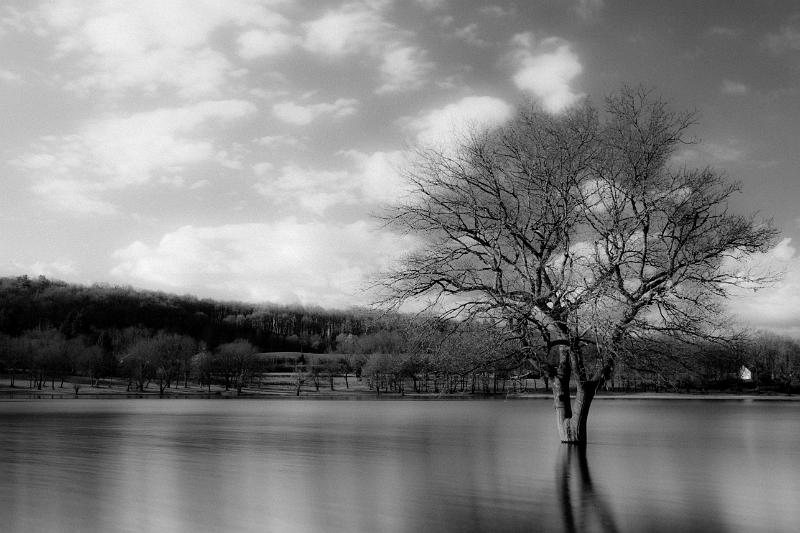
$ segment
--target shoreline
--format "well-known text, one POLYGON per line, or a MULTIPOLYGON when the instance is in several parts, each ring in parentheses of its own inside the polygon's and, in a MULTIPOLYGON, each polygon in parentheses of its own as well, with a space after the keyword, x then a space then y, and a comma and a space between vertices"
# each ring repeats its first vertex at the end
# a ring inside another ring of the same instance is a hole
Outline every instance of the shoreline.
MULTIPOLYGON (((125 379, 104 380, 94 386, 74 377, 65 379, 62 384, 57 380, 54 388, 49 381, 40 389, 31 387, 28 380, 17 377, 14 388, 7 376, 0 378, 0 401, 29 400, 57 400, 88 399, 97 400, 120 399, 242 399, 260 400, 283 399, 326 400, 443 400, 456 401, 479 400, 553 400, 552 392, 539 386, 508 390, 504 392, 415 392, 411 390, 376 393, 375 389, 370 389, 367 380, 334 378, 332 390, 329 380, 322 380, 316 385, 310 380, 303 382, 298 395, 297 385, 285 374, 263 375, 260 380, 243 389, 240 394, 233 386, 227 390, 220 384, 208 386, 189 382, 187 386, 174 384, 161 393, 156 383, 151 382, 144 391, 130 391, 125 379)), ((769 390, 758 392, 754 390, 734 391, 719 390, 703 392, 696 390, 685 392, 668 391, 662 392, 631 392, 602 390, 594 398, 601 401, 620 400, 684 400, 739 401, 800 401, 800 396, 769 390)))
MULTIPOLYGON (((457 393, 449 394, 425 393, 387 393, 383 392, 379 395, 370 390, 302 391, 300 395, 290 390, 244 390, 240 395, 235 391, 201 391, 196 389, 183 391, 177 390, 166 391, 162 395, 158 391, 130 392, 123 390, 91 390, 76 394, 65 389, 41 390, 22 388, 11 389, 3 387, 0 391, 0 402, 16 401, 55 400, 109 400, 120 399, 165 400, 178 399, 229 400, 233 399, 246 400, 335 400, 348 401, 371 400, 446 401, 495 400, 552 400, 552 394, 543 392, 533 392, 486 394, 457 393)), ((595 401, 656 400, 665 400, 688 401, 696 400, 715 401, 800 401, 800 395, 788 395, 784 393, 732 393, 720 392, 698 393, 611 392, 595 396, 595 401)))

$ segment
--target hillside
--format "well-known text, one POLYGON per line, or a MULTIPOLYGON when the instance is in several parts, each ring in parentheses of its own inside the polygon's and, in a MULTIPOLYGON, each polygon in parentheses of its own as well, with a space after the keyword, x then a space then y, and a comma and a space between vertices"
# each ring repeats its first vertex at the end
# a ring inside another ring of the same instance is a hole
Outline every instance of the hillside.
POLYGON ((188 336, 211 347, 238 339, 245 339, 262 351, 301 351, 321 353, 334 349, 337 335, 362 335, 374 315, 367 310, 336 311, 313 307, 247 304, 239 302, 224 302, 116 286, 100 285, 82 286, 40 277, 35 279, 21 276, 0 278, 0 333, 15 337, 30 329, 56 329, 68 338, 82 336, 99 343, 104 334, 129 328, 164 331, 188 336))

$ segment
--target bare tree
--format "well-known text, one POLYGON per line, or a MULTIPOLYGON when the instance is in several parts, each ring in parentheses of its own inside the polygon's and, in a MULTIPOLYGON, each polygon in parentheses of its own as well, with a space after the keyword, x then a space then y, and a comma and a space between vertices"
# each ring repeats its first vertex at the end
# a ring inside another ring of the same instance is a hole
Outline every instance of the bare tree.
POLYGON ((154 341, 151 337, 141 337, 130 344, 127 348, 121 362, 123 368, 128 377, 128 391, 134 384, 138 392, 144 392, 155 375, 155 359, 158 353, 154 341))
POLYGON ((156 352, 153 358, 160 393, 164 395, 165 389, 172 387, 173 381, 178 382, 180 378, 180 372, 186 363, 196 351, 197 344, 191 337, 161 331, 152 340, 152 347, 156 352))
POLYGON ((244 386, 250 379, 254 366, 257 350, 249 341, 242 339, 237 339, 235 341, 218 346, 215 351, 215 355, 218 369, 225 379, 226 390, 230 389, 230 383, 233 378, 237 392, 241 393, 244 386))
POLYGON ((426 299, 430 308, 449 318, 480 317, 493 321, 506 332, 506 344, 536 362, 552 383, 559 435, 563 442, 586 442, 586 419, 595 393, 610 376, 619 359, 634 364, 638 353, 628 349, 629 341, 653 333, 685 336, 722 337, 719 302, 728 287, 764 281, 740 268, 740 258, 771 247, 777 234, 771 224, 728 212, 728 200, 739 188, 712 169, 692 170, 675 164, 680 147, 693 141, 687 136, 695 115, 676 111, 646 90, 625 87, 608 98, 602 111, 587 102, 560 115, 549 115, 532 107, 519 110, 511 123, 494 130, 471 133, 453 150, 423 149, 406 174, 414 189, 409 199, 390 210, 384 218, 394 228, 423 237, 426 243, 380 280, 387 291, 383 304, 398 305, 408 300, 426 299), (576 387, 575 399, 570 400, 570 383, 576 387))

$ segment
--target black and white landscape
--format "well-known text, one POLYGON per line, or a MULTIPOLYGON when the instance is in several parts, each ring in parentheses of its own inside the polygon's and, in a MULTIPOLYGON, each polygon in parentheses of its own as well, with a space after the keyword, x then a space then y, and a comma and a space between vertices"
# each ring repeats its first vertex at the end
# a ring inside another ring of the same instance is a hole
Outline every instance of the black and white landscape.
POLYGON ((7 531, 791 531, 797 528, 800 361, 800 178, 798 171, 800 8, 791 2, 367 0, 145 0, 12 0, 0 6, 0 172, 0 516, 7 531))

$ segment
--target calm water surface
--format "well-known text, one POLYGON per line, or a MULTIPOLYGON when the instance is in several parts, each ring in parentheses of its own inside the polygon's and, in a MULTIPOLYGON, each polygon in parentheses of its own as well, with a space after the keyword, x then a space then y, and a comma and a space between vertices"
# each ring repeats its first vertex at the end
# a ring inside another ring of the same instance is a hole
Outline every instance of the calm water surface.
POLYGON ((800 403, 790 402, 600 400, 593 408, 587 453, 556 443, 550 400, 487 401, 137 400, 0 401, 0 530, 14 532, 241 532, 592 531, 800 532, 800 403))

